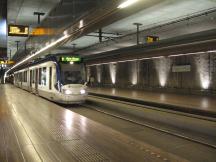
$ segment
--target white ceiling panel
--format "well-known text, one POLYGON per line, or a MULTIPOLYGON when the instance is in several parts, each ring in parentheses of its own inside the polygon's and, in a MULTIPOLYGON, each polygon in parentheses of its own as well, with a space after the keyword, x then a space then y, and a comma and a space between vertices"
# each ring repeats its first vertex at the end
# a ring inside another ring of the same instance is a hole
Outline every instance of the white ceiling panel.
POLYGON ((146 9, 139 12, 133 15, 121 20, 106 27, 103 30, 107 32, 117 32, 125 34, 136 31, 136 27, 132 24, 135 23, 139 23, 143 24, 141 28, 142 29, 143 29, 155 26, 156 24, 160 24, 174 19, 178 19, 187 16, 210 9, 214 7, 216 7, 216 1, 214 0, 165 0, 158 4, 146 9))

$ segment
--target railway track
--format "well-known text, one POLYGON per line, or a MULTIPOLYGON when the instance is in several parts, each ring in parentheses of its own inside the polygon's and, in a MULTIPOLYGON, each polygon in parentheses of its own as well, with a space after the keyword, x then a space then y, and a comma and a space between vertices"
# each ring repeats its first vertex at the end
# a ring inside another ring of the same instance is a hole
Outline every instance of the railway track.
POLYGON ((92 109, 93 110, 104 114, 107 115, 123 120, 142 126, 158 131, 164 133, 180 138, 194 142, 200 144, 216 149, 216 145, 205 142, 200 140, 194 139, 190 137, 185 136, 181 134, 176 133, 173 131, 172 133, 172 131, 159 128, 160 127, 153 126, 150 124, 146 124, 129 118, 118 115, 117 114, 108 112, 104 110, 102 110, 93 106, 86 105, 84 104, 79 105, 82 106, 88 109, 92 109))
POLYGON ((104 125, 106 125, 114 129, 130 136, 137 140, 145 142, 174 154, 180 157, 183 157, 191 161, 202 162, 204 161, 215 162, 216 156, 216 142, 214 137, 205 136, 201 139, 199 135, 203 132, 197 132, 196 124, 201 129, 206 128, 206 130, 202 130, 204 132, 208 132, 215 136, 216 126, 216 120, 213 118, 208 118, 200 116, 194 115, 190 115, 186 113, 179 113, 175 111, 166 110, 156 107, 152 107, 119 101, 117 100, 109 99, 91 95, 86 103, 67 108, 79 114, 96 121, 104 125), (184 127, 180 131, 174 128, 181 126, 184 127), (191 130, 188 134, 186 127, 191 128, 191 130), (205 127, 206 122, 213 125, 205 127), (167 127, 167 123, 171 123, 172 127, 167 127), (165 115, 166 119, 164 123, 163 115, 165 115), (153 121, 157 118, 157 122, 153 121), (213 132, 209 130, 212 128, 213 132), (155 117, 152 120, 151 117, 155 117), (184 122, 183 126, 181 122, 184 122), (153 139, 156 137, 158 139, 153 139), (195 133, 193 133, 194 129, 195 133), (192 132, 192 136, 190 133, 192 132))

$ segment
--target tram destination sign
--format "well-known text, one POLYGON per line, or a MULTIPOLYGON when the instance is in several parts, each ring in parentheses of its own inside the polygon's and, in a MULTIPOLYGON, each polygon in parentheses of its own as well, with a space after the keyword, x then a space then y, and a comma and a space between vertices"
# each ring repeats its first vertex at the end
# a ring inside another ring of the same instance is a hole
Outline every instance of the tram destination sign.
POLYGON ((60 56, 60 61, 63 62, 67 63, 68 62, 81 62, 81 58, 77 56, 62 56, 61 58, 60 56))
POLYGON ((29 33, 29 26, 17 25, 8 25, 8 36, 17 36, 24 37, 28 37, 29 33))

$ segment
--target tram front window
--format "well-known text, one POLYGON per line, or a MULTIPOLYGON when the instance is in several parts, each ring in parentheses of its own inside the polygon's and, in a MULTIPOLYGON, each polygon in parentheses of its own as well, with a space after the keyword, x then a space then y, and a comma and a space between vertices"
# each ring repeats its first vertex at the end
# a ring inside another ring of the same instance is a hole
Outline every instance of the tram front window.
POLYGON ((84 84, 85 82, 85 78, 84 67, 81 65, 74 65, 72 66, 68 65, 70 66, 63 65, 61 71, 61 80, 63 85, 70 84, 84 84))

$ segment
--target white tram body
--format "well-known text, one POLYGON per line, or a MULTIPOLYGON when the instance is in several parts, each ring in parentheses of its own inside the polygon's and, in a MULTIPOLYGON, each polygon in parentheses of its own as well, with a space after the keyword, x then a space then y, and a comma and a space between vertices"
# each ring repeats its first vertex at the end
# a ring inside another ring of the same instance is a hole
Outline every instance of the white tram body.
POLYGON ((62 56, 58 55, 56 56, 52 56, 31 64, 15 72, 14 73, 14 85, 48 99, 55 102, 67 104, 83 103, 86 99, 87 95, 87 87, 85 83, 86 77, 85 69, 84 65, 79 57, 71 56, 62 56))

